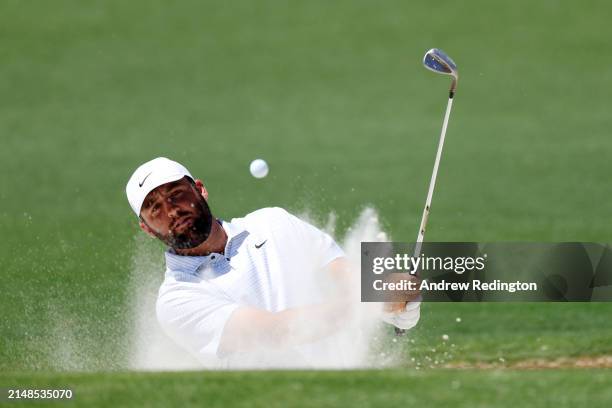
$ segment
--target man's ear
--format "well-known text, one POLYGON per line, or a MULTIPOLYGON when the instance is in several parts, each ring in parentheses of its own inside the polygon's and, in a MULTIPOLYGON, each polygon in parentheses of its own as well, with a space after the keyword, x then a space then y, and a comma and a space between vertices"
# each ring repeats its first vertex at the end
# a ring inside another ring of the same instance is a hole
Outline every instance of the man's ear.
POLYGON ((150 236, 154 238, 157 238, 152 229, 141 220, 139 223, 140 228, 146 233, 150 236))
POLYGON ((208 201, 208 193, 205 187, 200 179, 196 179, 195 182, 195 186, 197 191, 203 196, 206 201, 208 201))

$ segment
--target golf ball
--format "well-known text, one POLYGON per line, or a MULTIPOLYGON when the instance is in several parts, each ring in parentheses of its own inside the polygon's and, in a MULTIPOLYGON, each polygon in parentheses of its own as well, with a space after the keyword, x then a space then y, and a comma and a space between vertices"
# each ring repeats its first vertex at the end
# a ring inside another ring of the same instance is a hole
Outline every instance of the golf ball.
POLYGON ((269 169, 268 165, 265 160, 261 159, 256 159, 251 162, 250 167, 250 171, 253 177, 258 178, 262 178, 266 177, 269 171, 269 169))

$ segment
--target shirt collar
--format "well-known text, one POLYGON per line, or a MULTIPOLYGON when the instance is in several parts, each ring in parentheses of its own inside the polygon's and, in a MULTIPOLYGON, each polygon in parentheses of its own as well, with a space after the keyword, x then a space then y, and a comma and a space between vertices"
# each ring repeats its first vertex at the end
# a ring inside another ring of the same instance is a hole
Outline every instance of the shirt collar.
POLYGON ((204 256, 190 256, 178 255, 171 248, 165 251, 166 265, 167 269, 171 271, 181 272, 194 275, 204 266, 210 265, 224 257, 230 259, 238 253, 239 249, 250 232, 235 223, 218 220, 227 235, 227 239, 224 254, 214 253, 204 256))

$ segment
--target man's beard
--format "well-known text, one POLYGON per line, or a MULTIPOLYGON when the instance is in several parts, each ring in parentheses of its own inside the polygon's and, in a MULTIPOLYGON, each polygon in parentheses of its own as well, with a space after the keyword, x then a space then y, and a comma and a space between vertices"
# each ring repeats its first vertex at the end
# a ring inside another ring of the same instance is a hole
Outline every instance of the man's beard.
POLYGON ((213 217, 209 207, 205 199, 200 196, 198 202, 195 206, 196 213, 192 215, 188 215, 191 219, 191 224, 180 232, 175 231, 173 227, 166 235, 156 233, 157 237, 169 246, 175 250, 182 250, 195 248, 208 239, 212 227, 213 217))

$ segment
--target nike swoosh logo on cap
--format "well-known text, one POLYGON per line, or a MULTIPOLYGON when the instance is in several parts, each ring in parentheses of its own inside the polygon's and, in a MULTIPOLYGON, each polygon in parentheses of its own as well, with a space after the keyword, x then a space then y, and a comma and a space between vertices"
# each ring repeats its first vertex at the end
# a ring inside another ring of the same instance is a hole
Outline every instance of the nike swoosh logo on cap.
POLYGON ((139 183, 139 187, 142 187, 147 178, 153 173, 151 171, 148 175, 147 173, 147 177, 146 175, 145 177, 142 181, 142 182, 139 183))
POLYGON ((255 246, 257 249, 258 249, 262 247, 267 241, 266 239, 265 241, 264 241, 258 245, 256 243, 255 246))

